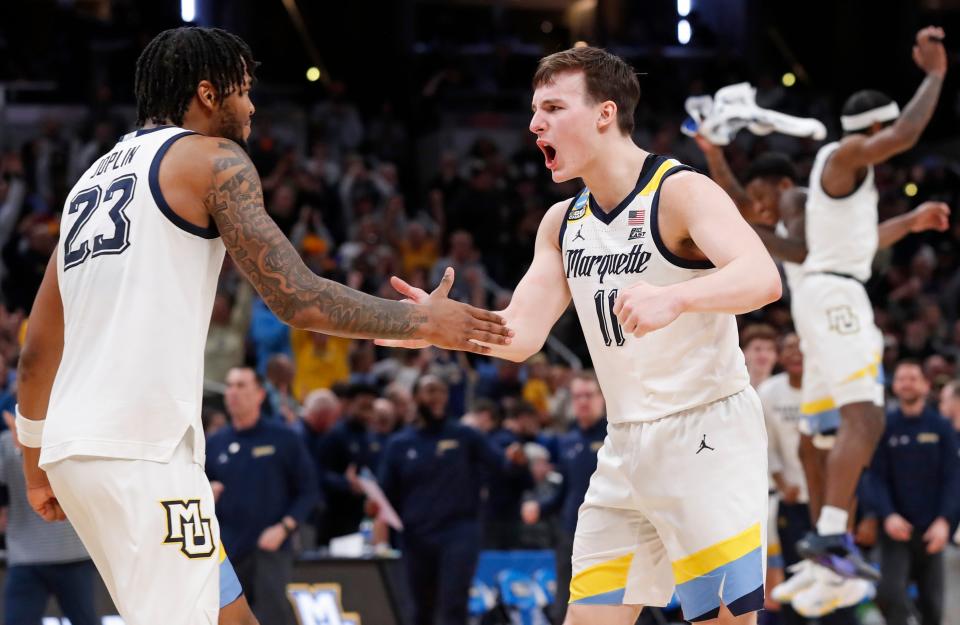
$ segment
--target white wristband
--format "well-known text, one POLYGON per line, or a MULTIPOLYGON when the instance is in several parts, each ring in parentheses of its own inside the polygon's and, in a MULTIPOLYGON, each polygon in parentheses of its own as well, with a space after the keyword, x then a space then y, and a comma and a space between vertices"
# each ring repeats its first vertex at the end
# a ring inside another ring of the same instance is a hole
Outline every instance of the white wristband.
POLYGON ((20 411, 18 404, 15 409, 16 415, 16 420, 17 438, 21 446, 32 448, 41 448, 41 443, 45 420, 33 420, 25 418, 20 411))

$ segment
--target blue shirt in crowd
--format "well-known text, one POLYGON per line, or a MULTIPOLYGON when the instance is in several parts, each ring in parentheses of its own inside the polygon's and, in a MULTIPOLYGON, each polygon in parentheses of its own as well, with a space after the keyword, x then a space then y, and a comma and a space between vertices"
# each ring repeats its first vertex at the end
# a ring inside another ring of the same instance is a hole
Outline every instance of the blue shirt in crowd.
POLYGON ((314 464, 300 435, 286 426, 261 420, 253 428, 238 430, 229 425, 211 436, 207 443, 206 471, 209 479, 223 483, 224 489, 216 504, 216 513, 220 523, 222 541, 230 557, 237 560, 255 550, 261 532, 288 515, 302 523, 319 502, 320 494, 314 464))
POLYGON ((933 408, 927 406, 921 414, 913 417, 907 416, 898 408, 888 413, 886 429, 875 454, 869 474, 867 490, 870 495, 870 506, 878 515, 881 520, 896 512, 912 524, 915 532, 923 533, 937 517, 944 516, 953 528, 960 519, 960 465, 957 436, 950 423, 933 408))
MULTIPOLYGON (((484 506, 484 518, 488 521, 519 521, 523 495, 525 491, 534 488, 535 484, 530 471, 519 471, 505 472, 498 470, 489 473, 487 478, 488 496, 484 506)), ((487 440, 502 452, 519 440, 512 432, 503 428, 498 428, 487 434, 487 440)))
POLYGON ((366 427, 359 419, 345 418, 337 423, 320 441, 318 447, 318 461, 321 468, 320 478, 327 505, 321 533, 321 540, 326 541, 334 537, 356 532, 364 516, 364 496, 354 492, 345 476, 348 465, 355 465, 358 475, 365 466, 375 472, 377 468, 375 455, 372 449, 373 439, 366 427))
POLYGON ((449 419, 442 422, 409 426, 390 439, 384 452, 380 475, 380 483, 384 492, 401 517, 405 532, 421 536, 447 528, 461 521, 476 521, 479 516, 481 487, 485 478, 492 473, 528 471, 527 467, 514 466, 508 462, 503 453, 492 445, 482 433, 449 419))
POLYGON ((249 336, 254 347, 256 359, 256 370, 262 377, 266 372, 266 364, 274 354, 285 354, 292 357, 292 349, 290 341, 290 327, 279 320, 261 299, 255 297, 253 305, 250 323, 249 336))
POLYGON ((555 467, 563 478, 560 487, 547 499, 541 502, 541 514, 546 515, 560 510, 562 527, 571 534, 575 531, 579 508, 585 497, 590 479, 597 466, 597 454, 606 436, 607 424, 606 419, 601 419, 588 429, 582 429, 579 425, 575 425, 566 433, 559 438, 557 455, 555 459, 555 467))

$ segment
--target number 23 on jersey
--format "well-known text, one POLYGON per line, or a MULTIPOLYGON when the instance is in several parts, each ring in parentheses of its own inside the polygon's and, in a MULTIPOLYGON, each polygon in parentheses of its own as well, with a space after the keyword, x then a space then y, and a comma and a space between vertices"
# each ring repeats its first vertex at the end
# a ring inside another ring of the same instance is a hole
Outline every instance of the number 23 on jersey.
POLYGON ((115 179, 105 187, 96 185, 80 191, 69 201, 68 216, 73 217, 73 221, 63 242, 64 248, 64 271, 84 263, 87 259, 103 255, 123 253, 130 246, 130 220, 124 212, 134 195, 137 179, 136 174, 128 174, 115 179), (101 206, 106 206, 108 221, 102 217, 101 206), (113 228, 112 234, 108 233, 110 222, 113 228), (89 236, 92 232, 97 232, 93 237, 89 236))

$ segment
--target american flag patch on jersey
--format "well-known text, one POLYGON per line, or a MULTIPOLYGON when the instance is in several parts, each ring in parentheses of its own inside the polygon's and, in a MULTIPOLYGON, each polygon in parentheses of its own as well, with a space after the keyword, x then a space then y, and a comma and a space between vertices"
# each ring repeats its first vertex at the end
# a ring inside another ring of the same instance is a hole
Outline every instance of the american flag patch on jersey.
POLYGON ((645 211, 642 209, 638 210, 633 210, 628 212, 628 225, 634 226, 637 225, 644 225, 645 211))

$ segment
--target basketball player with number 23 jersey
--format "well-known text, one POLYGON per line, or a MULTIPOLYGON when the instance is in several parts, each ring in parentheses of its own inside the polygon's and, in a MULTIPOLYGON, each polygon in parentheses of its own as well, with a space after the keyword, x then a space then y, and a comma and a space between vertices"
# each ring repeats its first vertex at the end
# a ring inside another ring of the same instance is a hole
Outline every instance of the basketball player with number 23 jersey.
MULTIPOLYGON (((226 251, 280 320, 297 327, 348 337, 420 338, 444 347, 485 353, 491 349, 475 342, 508 343, 510 333, 499 316, 445 298, 454 277, 449 269, 433 299, 417 306, 372 297, 314 275, 264 209, 260 179, 244 149, 254 108, 248 96, 256 63, 244 41, 220 29, 186 27, 163 32, 147 45, 138 61, 135 82, 140 129, 125 136, 80 177, 64 205, 59 246, 52 257, 33 306, 19 368, 17 423, 31 505, 46 520, 69 518, 94 561, 126 625, 247 625, 256 623, 220 539, 211 487, 204 473, 204 441, 200 415, 203 387, 203 354, 218 278, 226 251)), ((288 534, 297 528, 283 519, 288 534)))
MULTIPOLYGON (((516 334, 510 346, 492 346, 493 355, 521 362, 541 348, 552 326, 573 299, 607 405, 609 427, 575 530, 568 624, 633 625, 643 605, 665 606, 676 588, 686 620, 705 623, 750 624, 763 604, 767 502, 767 441, 760 401, 751 387, 738 340, 735 317, 779 299, 782 285, 774 262, 724 191, 706 177, 672 159, 643 151, 631 139, 640 87, 634 72, 623 60, 599 49, 584 46, 542 58, 534 79, 532 131, 556 183, 580 177, 587 186, 572 199, 550 207, 539 228, 533 261, 502 314, 516 334)), ((395 287, 415 303, 429 295, 394 278, 395 287)), ((411 341, 389 341, 388 345, 417 346, 411 341)))

